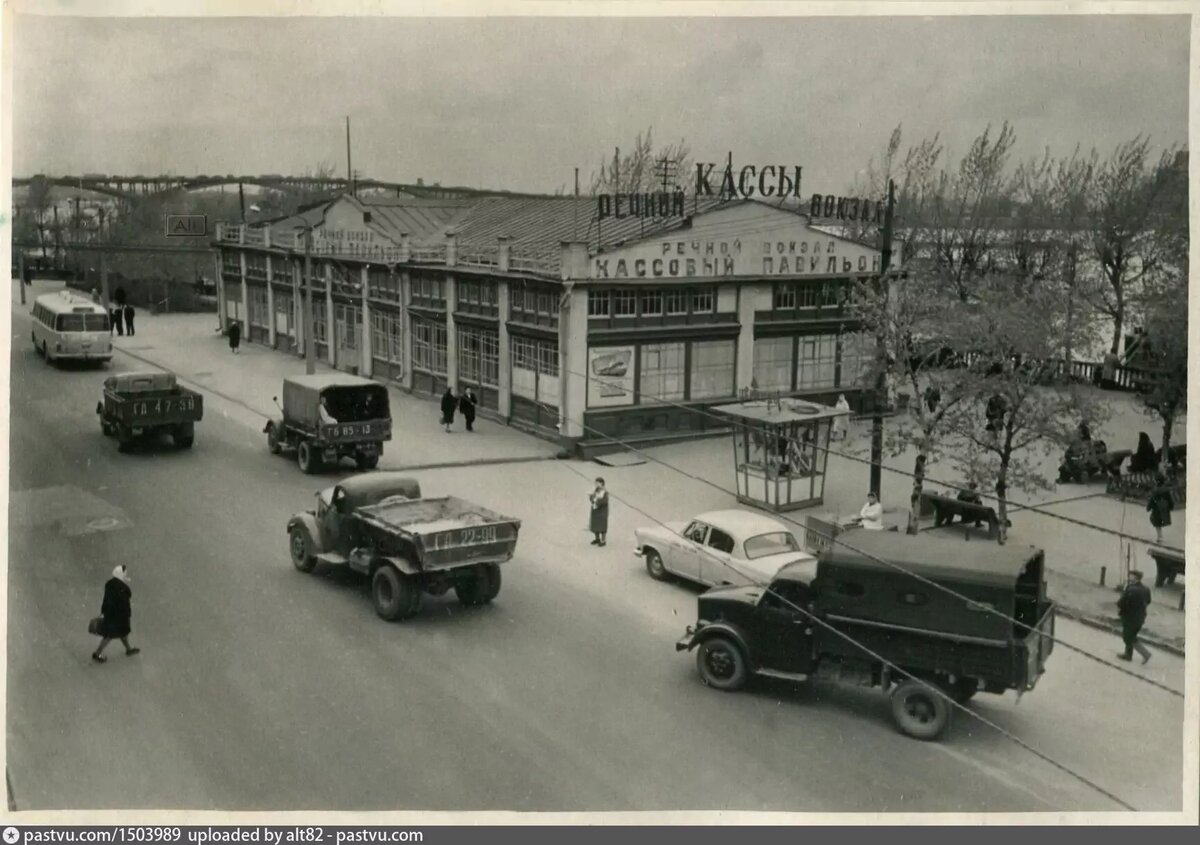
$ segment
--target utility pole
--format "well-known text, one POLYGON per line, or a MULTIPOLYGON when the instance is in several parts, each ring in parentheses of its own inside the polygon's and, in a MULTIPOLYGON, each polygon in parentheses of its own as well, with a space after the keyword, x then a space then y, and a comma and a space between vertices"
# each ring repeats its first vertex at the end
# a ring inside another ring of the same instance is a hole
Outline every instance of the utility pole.
MULTIPOLYGON (((877 371, 872 421, 870 483, 868 490, 881 496, 882 457, 883 447, 883 410, 887 400, 886 381, 887 372, 886 361, 886 340, 884 321, 879 319, 876 330, 876 341, 877 371)), ((894 181, 888 180, 888 198, 882 236, 880 273, 875 282, 877 306, 887 310, 888 283, 887 274, 891 263, 895 193, 894 181)))
POLYGON ((243 185, 240 181, 238 184, 239 196, 239 201, 241 217, 241 222, 244 226, 246 222, 246 214, 243 185))
POLYGON ((25 253, 23 247, 17 248, 18 264, 18 282, 20 289, 20 304, 26 305, 26 293, 25 289, 26 285, 25 278, 26 273, 25 264, 25 253))
POLYGON ((311 375, 315 374, 315 334, 311 263, 311 251, 312 229, 310 224, 305 229, 305 254, 304 267, 306 296, 305 301, 305 350, 306 374, 311 375))
POLYGON ((354 173, 352 169, 351 157, 350 117, 346 116, 346 135, 348 185, 352 196, 356 195, 354 173))

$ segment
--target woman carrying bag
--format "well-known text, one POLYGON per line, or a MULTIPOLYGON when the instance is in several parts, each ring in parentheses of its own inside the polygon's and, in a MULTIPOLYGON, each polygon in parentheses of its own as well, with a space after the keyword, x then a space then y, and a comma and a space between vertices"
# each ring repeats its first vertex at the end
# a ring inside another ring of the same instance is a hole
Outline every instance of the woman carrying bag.
POLYGON ((94 662, 101 663, 108 661, 103 652, 112 639, 120 639, 125 647, 127 657, 139 654, 140 649, 131 646, 128 639, 131 632, 131 589, 129 585, 130 579, 127 567, 122 565, 115 568, 110 579, 106 582, 100 617, 93 619, 89 625, 89 633, 101 636, 101 641, 92 656, 94 662))
POLYGON ((595 488, 589 496, 591 507, 589 529, 595 536, 592 545, 605 546, 608 523, 608 496, 603 478, 597 478, 595 482, 595 488))

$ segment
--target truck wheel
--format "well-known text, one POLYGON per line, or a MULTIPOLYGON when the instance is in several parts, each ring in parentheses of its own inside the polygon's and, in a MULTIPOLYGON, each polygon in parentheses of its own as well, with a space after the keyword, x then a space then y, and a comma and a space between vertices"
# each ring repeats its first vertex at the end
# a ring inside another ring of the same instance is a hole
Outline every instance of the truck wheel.
POLYGON ((668 575, 659 553, 652 549, 645 550, 645 562, 647 571, 653 580, 663 581, 667 579, 668 575))
POLYGON ((359 469, 364 470, 370 470, 375 468, 379 462, 379 454, 373 454, 369 455, 360 453, 356 457, 356 462, 359 469))
POLYGON ((971 678, 961 678, 956 681, 951 690, 951 694, 955 701, 961 704, 964 704, 975 696, 979 688, 979 683, 977 679, 971 678))
POLYGON ((194 442, 194 428, 190 425, 179 425, 172 433, 172 439, 177 448, 186 449, 191 448, 194 442))
POLYGON ((923 740, 933 740, 942 734, 949 725, 951 718, 951 705, 945 698, 925 683, 910 679, 898 684, 891 696, 893 718, 902 732, 912 737, 923 740))
POLYGON ((267 431, 268 448, 271 454, 277 455, 281 453, 282 447, 277 436, 277 430, 273 424, 267 431))
POLYGON ((289 533, 289 548, 291 559, 295 568, 304 573, 310 573, 315 569, 316 559, 309 553, 308 542, 303 529, 294 526, 289 533))
POLYGON ((721 691, 734 691, 744 687, 749 675, 748 659, 742 650, 732 639, 722 636, 714 636, 700 644, 697 650, 697 665, 702 682, 721 691))
POLYGON ((479 606, 490 602, 499 594, 502 579, 499 564, 483 564, 477 568, 475 576, 468 580, 459 582, 455 587, 456 594, 461 604, 465 606, 479 606))
POLYGON ((313 474, 319 470, 321 462, 320 458, 308 441, 301 441, 298 446, 297 451, 297 460, 300 470, 306 474, 313 474))
POLYGON ((116 431, 118 439, 118 451, 124 453, 128 452, 132 449, 133 443, 133 438, 132 433, 123 427, 117 426, 116 431))
POLYGON ((372 579, 372 598, 378 615, 388 621, 398 621, 412 617, 419 611, 422 597, 420 586, 415 579, 404 575, 391 565, 382 565, 376 571, 372 579))

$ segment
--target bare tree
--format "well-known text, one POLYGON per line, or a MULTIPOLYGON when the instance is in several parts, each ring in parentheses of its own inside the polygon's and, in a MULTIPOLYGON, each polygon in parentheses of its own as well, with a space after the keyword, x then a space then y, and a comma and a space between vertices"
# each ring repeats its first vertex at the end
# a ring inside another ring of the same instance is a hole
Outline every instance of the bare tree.
POLYGON ((639 132, 632 148, 623 154, 617 149, 612 157, 601 160, 598 173, 593 174, 590 194, 611 193, 642 193, 663 189, 662 165, 665 161, 668 171, 667 190, 673 189, 677 184, 684 184, 689 177, 692 163, 690 146, 683 140, 656 150, 653 139, 653 127, 649 127, 643 134, 639 132))
POLYGON ((1150 139, 1139 136, 1118 146, 1109 158, 1100 163, 1091 184, 1089 225, 1092 250, 1104 283, 1092 300, 1095 307, 1112 320, 1111 352, 1116 353, 1119 349, 1130 305, 1138 299, 1142 284, 1160 265, 1167 244, 1161 236, 1162 212, 1172 180, 1177 152, 1175 146, 1163 152, 1157 164, 1150 165, 1150 139))

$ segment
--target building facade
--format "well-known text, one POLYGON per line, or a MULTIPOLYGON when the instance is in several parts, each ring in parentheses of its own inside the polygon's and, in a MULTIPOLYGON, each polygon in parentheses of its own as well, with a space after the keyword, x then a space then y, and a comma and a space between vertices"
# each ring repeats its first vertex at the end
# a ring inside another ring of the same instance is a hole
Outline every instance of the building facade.
POLYGON ((479 397, 481 414, 573 443, 586 453, 615 447, 615 441, 654 441, 693 436, 725 427, 706 410, 753 391, 833 402, 840 392, 857 406, 875 347, 852 308, 853 281, 879 273, 879 251, 817 229, 798 213, 755 201, 697 202, 685 218, 597 218, 595 200, 561 198, 458 201, 366 200, 347 196, 299 216, 259 226, 222 226, 216 242, 221 319, 241 321, 246 338, 298 355, 305 351, 303 237, 310 231, 313 298, 312 340, 319 360, 429 397, 470 385, 479 397))

